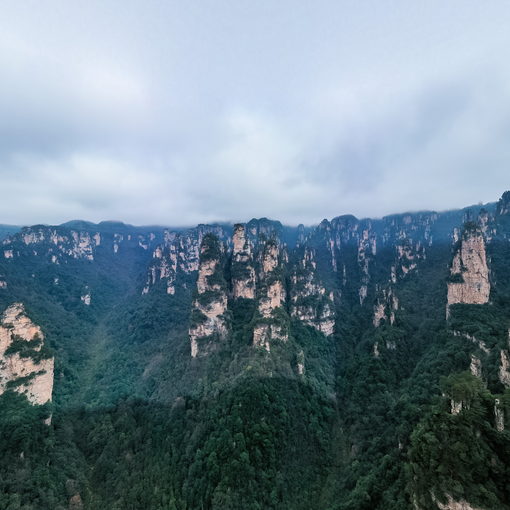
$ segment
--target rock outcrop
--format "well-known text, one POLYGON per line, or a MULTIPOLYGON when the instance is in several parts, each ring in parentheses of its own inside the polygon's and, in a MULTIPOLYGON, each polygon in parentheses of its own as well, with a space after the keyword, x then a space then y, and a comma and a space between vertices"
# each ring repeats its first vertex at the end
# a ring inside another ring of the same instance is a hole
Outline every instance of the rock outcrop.
POLYGON ((197 294, 193 304, 189 334, 191 346, 191 356, 195 357, 206 354, 215 348, 221 340, 227 336, 227 321, 225 315, 227 311, 227 300, 226 283, 224 279, 222 266, 223 248, 217 237, 209 233, 204 237, 201 247, 197 284, 197 294))
POLYGON ((507 192, 504 192, 497 205, 497 214, 500 216, 510 215, 510 191, 505 191, 507 192))
POLYGON ((489 301, 490 290, 489 271, 486 254, 485 243, 482 233, 475 225, 471 224, 465 230, 455 252, 451 268, 451 275, 448 283, 447 306, 458 303, 469 304, 483 304, 489 301))
POLYGON ((59 227, 33 226, 35 227, 25 227, 17 234, 3 241, 4 246, 7 248, 4 252, 4 258, 12 258, 23 255, 41 255, 50 257, 53 263, 58 263, 62 256, 93 261, 96 247, 101 244, 101 236, 99 232, 92 233, 87 231, 77 231, 59 227))
POLYGON ((327 336, 333 334, 335 319, 335 312, 332 292, 327 292, 325 288, 320 281, 316 273, 316 265, 314 250, 308 248, 304 248, 302 257, 292 272, 290 279, 291 286, 290 295, 290 315, 307 325, 313 327, 327 336))
POLYGON ((456 501, 449 495, 446 496, 447 502, 443 503, 434 498, 437 506, 440 510, 484 510, 479 507, 476 507, 464 500, 456 501))
POLYGON ((506 388, 510 388, 510 353, 506 350, 500 350, 500 359, 499 376, 499 380, 506 388))
POLYGON ((503 407, 502 408, 501 403, 499 399, 495 399, 494 408, 495 427, 498 432, 501 432, 505 430, 505 411, 503 407))
POLYGON ((258 317, 253 333, 253 345, 263 347, 269 351, 272 340, 286 341, 288 338, 288 318, 284 306, 286 298, 286 294, 283 279, 282 254, 277 242, 273 240, 269 240, 265 244, 261 254, 259 281, 258 304, 258 317))
POLYGON ((378 297, 374 306, 373 323, 374 327, 379 327, 383 321, 388 322, 393 325, 395 318, 395 313, 398 309, 399 305, 399 301, 395 295, 392 287, 391 286, 387 289, 383 289, 378 297))
POLYGON ((0 394, 10 389, 25 395, 30 402, 39 405, 51 401, 52 395, 54 372, 54 360, 44 343, 44 336, 40 327, 34 324, 26 314, 24 307, 21 303, 15 303, 7 308, 1 317, 0 324, 0 394))
POLYGON ((475 377, 482 378, 482 363, 479 357, 476 356, 472 354, 471 355, 470 367, 469 367, 471 374, 475 376, 475 377))
POLYGON ((360 304, 363 304, 368 294, 368 285, 370 281, 370 272, 369 270, 370 264, 377 252, 377 240, 375 235, 371 231, 369 224, 368 227, 362 230, 362 233, 358 242, 358 263, 360 267, 361 277, 361 284, 358 292, 360 304))
POLYGON ((157 282, 162 281, 166 284, 166 292, 171 295, 175 294, 180 276, 186 276, 199 270, 200 248, 204 237, 208 234, 213 234, 221 240, 226 238, 225 232, 218 226, 201 225, 184 232, 174 232, 167 230, 164 232, 163 243, 156 246, 152 255, 153 260, 149 267, 145 286, 143 287, 142 294, 148 294, 157 282))
POLYGON ((91 302, 91 296, 90 292, 87 291, 85 294, 81 295, 80 299, 86 306, 90 306, 91 302))
POLYGON ((423 244, 419 241, 414 243, 407 238, 396 246, 397 256, 396 273, 397 275, 405 276, 417 268, 419 260, 425 258, 425 250, 423 244))
POLYGON ((246 236, 245 227, 240 224, 235 224, 232 239, 233 244, 231 273, 232 283, 232 294, 234 299, 240 298, 251 299, 255 299, 256 283, 256 275, 253 263, 253 245, 246 236))

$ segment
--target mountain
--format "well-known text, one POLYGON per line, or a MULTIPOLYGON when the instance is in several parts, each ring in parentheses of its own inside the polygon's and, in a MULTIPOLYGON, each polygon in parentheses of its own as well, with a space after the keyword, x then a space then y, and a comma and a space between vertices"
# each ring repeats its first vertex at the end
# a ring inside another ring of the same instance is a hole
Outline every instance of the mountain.
POLYGON ((1 241, 0 254, 0 509, 222 509, 348 509, 510 509, 510 191, 497 202, 444 212, 421 211, 371 219, 340 216, 313 227, 290 227, 266 218, 230 225, 199 225, 193 228, 136 227, 118 222, 91 223, 79 219, 59 226, 26 226, 1 241))
POLYGON ((0 224, 0 241, 1 241, 9 236, 14 234, 20 230, 20 227, 10 225, 6 225, 0 224))

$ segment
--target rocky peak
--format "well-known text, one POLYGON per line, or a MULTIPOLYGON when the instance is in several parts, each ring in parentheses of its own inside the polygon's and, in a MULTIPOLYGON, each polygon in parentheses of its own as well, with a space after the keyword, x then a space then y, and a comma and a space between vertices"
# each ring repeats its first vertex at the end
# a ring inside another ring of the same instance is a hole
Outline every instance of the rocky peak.
POLYGON ((505 191, 502 196, 498 202, 497 207, 497 214, 501 216, 506 215, 510 215, 510 191, 505 191))
POLYGON ((265 243, 262 252, 261 257, 258 298, 258 316, 253 335, 253 342, 255 346, 262 346, 269 352, 271 341, 275 339, 286 341, 288 338, 288 333, 287 314, 283 306, 285 302, 286 298, 283 275, 283 255, 278 245, 273 239, 265 243))
POLYGON ((305 243, 306 237, 305 228, 303 224, 299 224, 297 229, 297 233, 296 246, 299 247, 305 243))
POLYGON ((375 256, 377 251, 377 240, 376 235, 372 232, 370 222, 366 227, 362 229, 358 242, 358 262, 361 274, 361 285, 358 292, 360 301, 362 305, 368 293, 368 285, 370 281, 370 272, 369 267, 375 256))
POLYGON ((251 255, 252 247, 247 238, 245 229, 244 225, 240 224, 235 224, 234 227, 232 239, 233 249, 233 255, 251 255))
POLYGON ((279 221, 275 221, 264 218, 256 219, 254 218, 247 223, 245 229, 246 234, 255 246, 260 242, 264 242, 271 239, 279 242, 282 236, 283 226, 279 221))
POLYGON ((218 238, 212 234, 207 234, 203 239, 200 250, 200 257, 197 282, 196 297, 193 303, 189 333, 191 345, 191 356, 205 355, 215 348, 218 344, 227 334, 227 323, 225 315, 227 308, 227 302, 226 283, 224 279, 222 263, 223 253, 223 247, 218 238))
POLYGON ((226 239, 226 235, 224 231, 220 226, 214 225, 201 225, 183 232, 173 232, 165 229, 163 236, 163 243, 156 246, 152 254, 152 261, 147 272, 147 280, 141 294, 147 294, 158 281, 164 281, 166 284, 167 293, 173 295, 176 291, 180 276, 192 274, 199 269, 200 252, 203 239, 207 234, 214 234, 218 239, 222 240, 226 239))
POLYGON ((51 400, 53 384, 54 360, 44 343, 44 336, 40 327, 33 323, 26 313, 22 303, 14 303, 5 310, 0 319, 0 394, 10 389, 25 395, 32 404, 43 404, 51 400))

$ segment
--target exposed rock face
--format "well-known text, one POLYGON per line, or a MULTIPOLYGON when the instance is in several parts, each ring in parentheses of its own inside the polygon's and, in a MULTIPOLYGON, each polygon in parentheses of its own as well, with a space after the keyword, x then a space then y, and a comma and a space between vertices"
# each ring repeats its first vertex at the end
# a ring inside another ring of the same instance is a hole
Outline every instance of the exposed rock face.
POLYGON ((508 351, 504 350, 500 350, 500 360, 501 362, 499 370, 499 379, 502 384, 506 387, 510 387, 510 357, 508 351))
POLYGON ((82 510, 83 508, 83 504, 82 499, 79 493, 72 496, 69 501, 69 510, 82 510))
POLYGON ((305 372, 305 358, 303 350, 300 350, 298 353, 296 363, 296 367, 298 375, 303 376, 305 372))
POLYGON ((3 244, 7 246, 11 245, 19 247, 19 250, 9 249, 4 251, 5 258, 12 258, 23 253, 28 253, 32 255, 46 255, 51 257, 52 263, 58 263, 58 259, 63 256, 67 256, 75 259, 94 260, 95 248, 101 244, 101 236, 99 232, 93 233, 86 231, 78 231, 57 227, 33 226, 35 227, 24 227, 21 232, 3 241, 3 244), (31 248, 31 251, 26 251, 27 246, 31 248))
POLYGON ((87 306, 89 306, 91 303, 91 295, 88 291, 87 293, 81 296, 80 298, 83 303, 87 306))
POLYGON ((256 276, 253 264, 253 244, 247 239, 244 226, 240 224, 235 224, 232 240, 233 245, 232 258, 232 266, 231 270, 232 276, 232 292, 234 299, 238 298, 255 299, 256 284, 255 280, 256 276))
POLYGON ((161 280, 166 283, 167 293, 172 295, 175 294, 178 281, 180 275, 188 275, 199 270, 200 250, 202 241, 207 234, 214 234, 221 240, 225 239, 225 234, 222 228, 218 226, 201 225, 182 233, 178 233, 165 230, 163 244, 156 247, 153 253, 153 261, 149 268, 146 283, 141 294, 147 294, 156 283, 161 280))
POLYGON ((280 307, 284 304, 285 300, 285 291, 283 285, 281 281, 274 281, 267 286, 267 290, 265 296, 261 297, 259 301, 259 311, 263 317, 270 317, 272 313, 276 308, 280 307))
POLYGON ((494 409, 495 425, 496 429, 500 432, 504 431, 505 429, 505 420, 504 409, 500 407, 500 401, 499 399, 495 399, 494 409))
POLYGON ((0 323, 0 394, 11 388, 18 393, 25 394, 29 401, 34 404, 43 404, 51 400, 53 385, 54 359, 44 351, 44 337, 40 327, 36 325, 26 316, 22 303, 15 303, 7 308, 2 315, 0 323))
POLYGON ((207 354, 217 345, 218 340, 222 340, 227 334, 227 324, 225 314, 227 310, 227 295, 221 260, 223 249, 217 237, 210 234, 205 236, 201 247, 201 251, 197 283, 197 297, 193 304, 192 321, 189 333, 191 345, 191 357, 207 354))
POLYGON ((333 292, 328 293, 317 277, 316 272, 316 265, 314 251, 309 248, 304 248, 303 257, 293 271, 290 280, 291 284, 290 301, 290 314, 307 325, 313 327, 328 336, 333 333, 335 321, 335 315, 333 299, 333 292))
POLYGON ((459 303, 470 304, 483 304, 488 302, 490 293, 489 271, 486 256, 485 243, 481 232, 477 229, 469 228, 463 235, 458 248, 454 256, 451 271, 451 280, 448 284, 448 296, 447 298, 448 306, 459 303))
POLYGON ((484 353, 488 354, 490 351, 485 343, 481 340, 480 340, 473 336, 466 333, 455 330, 454 330, 452 335, 462 337, 469 340, 478 346, 484 353))
POLYGON ((360 303, 362 305, 368 294, 368 285, 370 281, 370 276, 369 267, 372 260, 375 256, 377 251, 376 247, 377 245, 376 236, 371 231, 369 225, 368 228, 364 229, 358 243, 358 261, 361 271, 361 285, 358 293, 359 295, 360 303))
POLYGON ((503 215, 510 215, 510 191, 505 191, 507 192, 504 192, 501 198, 498 202, 497 209, 497 214, 502 216, 503 215))
POLYGON ((383 289, 374 306, 374 310, 373 323, 375 327, 379 327, 382 321, 388 321, 392 326, 395 320, 395 313, 398 309, 399 305, 398 299, 394 294, 392 287, 387 288, 389 289, 383 289))
POLYGON ((260 287, 258 309, 259 318, 254 329, 253 338, 253 344, 256 346, 261 346, 270 351, 271 340, 275 339, 285 341, 288 339, 287 325, 285 322, 286 313, 283 307, 286 299, 286 294, 283 282, 281 254, 280 249, 275 241, 271 240, 265 243, 260 264, 261 269, 259 277, 260 287))
POLYGON ((442 503, 436 500, 435 502, 440 510, 484 510, 479 507, 472 506, 472 505, 464 500, 456 501, 449 495, 445 495, 447 496, 447 503, 442 503))
POLYGON ((262 264, 262 277, 263 277, 274 271, 277 267, 279 262, 279 248, 275 241, 270 241, 265 245, 265 249, 263 253, 262 264))
POLYGON ((470 367, 470 372, 475 376, 479 378, 482 378, 482 364, 480 358, 472 354, 471 356, 470 367))
POLYGON ((397 274, 404 276, 416 269, 419 260, 425 258, 425 251, 421 242, 419 241, 414 244, 412 241, 406 238, 405 240, 396 246, 397 256, 397 266, 396 270, 397 274))
POLYGON ((280 239, 283 226, 279 221, 272 221, 265 218, 253 219, 248 222, 245 229, 247 237, 253 242, 257 243, 260 241, 265 241, 271 239, 280 239))
POLYGON ((451 398, 450 404, 450 408, 451 414, 456 415, 460 413, 464 407, 464 403, 461 401, 456 401, 452 399, 451 398))

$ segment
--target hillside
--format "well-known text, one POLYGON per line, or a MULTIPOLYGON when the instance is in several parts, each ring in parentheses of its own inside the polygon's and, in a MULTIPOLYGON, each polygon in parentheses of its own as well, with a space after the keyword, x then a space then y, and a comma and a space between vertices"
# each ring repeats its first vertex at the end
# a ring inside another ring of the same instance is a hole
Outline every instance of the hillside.
POLYGON ((401 510, 405 509, 496 510, 510 508, 510 192, 505 192, 499 202, 443 212, 423 211, 362 220, 346 214, 312 227, 289 227, 265 218, 232 225, 199 225, 193 228, 137 227, 116 222, 73 221, 59 226, 36 225, 8 233, 0 247, 0 510, 77 509, 401 510))

